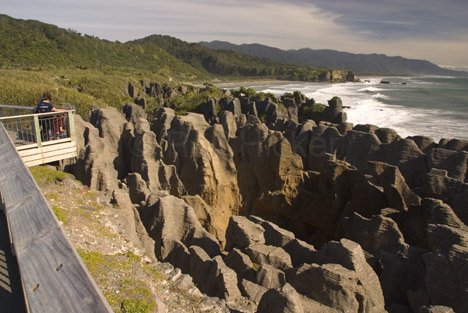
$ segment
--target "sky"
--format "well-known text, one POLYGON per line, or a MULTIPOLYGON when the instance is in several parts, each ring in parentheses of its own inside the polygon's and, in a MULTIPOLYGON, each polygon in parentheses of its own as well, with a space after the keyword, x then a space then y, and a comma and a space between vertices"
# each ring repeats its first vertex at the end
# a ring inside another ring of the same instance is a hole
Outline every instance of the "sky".
POLYGON ((258 0, 79 0, 0 0, 0 12, 21 19, 34 19, 75 30, 81 33, 123 42, 155 34, 169 35, 190 42, 221 40, 238 44, 247 43, 258 43, 283 49, 311 48, 316 49, 331 49, 356 53, 381 53, 392 56, 398 55, 409 58, 425 59, 440 65, 468 66, 468 0, 258 0))

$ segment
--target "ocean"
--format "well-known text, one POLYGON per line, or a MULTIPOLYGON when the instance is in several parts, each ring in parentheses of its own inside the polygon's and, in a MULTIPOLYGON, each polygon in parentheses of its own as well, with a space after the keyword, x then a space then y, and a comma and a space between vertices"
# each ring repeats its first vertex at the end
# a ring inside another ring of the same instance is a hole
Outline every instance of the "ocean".
POLYGON ((299 91, 308 97, 325 104, 334 96, 339 96, 342 100, 344 106, 349 106, 346 110, 348 121, 355 124, 372 124, 382 127, 394 128, 402 137, 417 135, 422 135, 430 137, 437 141, 443 138, 451 138, 468 139, 468 78, 450 77, 434 77, 362 77, 361 82, 353 83, 279 83, 251 84, 244 87, 252 87, 258 91, 269 92, 278 95, 288 92, 299 91), (381 81, 387 81, 389 84, 382 84, 381 81))

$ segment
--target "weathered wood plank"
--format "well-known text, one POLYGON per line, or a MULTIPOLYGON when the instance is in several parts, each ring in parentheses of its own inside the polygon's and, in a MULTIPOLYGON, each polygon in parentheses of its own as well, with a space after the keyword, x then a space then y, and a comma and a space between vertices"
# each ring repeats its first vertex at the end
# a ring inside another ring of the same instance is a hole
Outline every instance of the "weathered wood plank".
POLYGON ((26 300, 30 312, 46 313, 65 312, 83 312, 88 313, 113 312, 92 279, 86 268, 69 242, 36 183, 34 181, 0 122, 0 191, 13 243, 16 253, 26 300))
POLYGON ((43 146, 40 148, 31 149, 27 150, 19 151, 19 154, 23 160, 30 156, 51 154, 49 155, 56 155, 60 154, 63 150, 67 150, 72 149, 76 152, 76 143, 64 143, 62 144, 58 144, 54 146, 43 146))
POLYGON ((20 156, 23 157, 30 155, 32 155, 43 152, 55 151, 64 148, 72 147, 76 147, 76 143, 74 142, 70 142, 69 138, 67 142, 57 143, 53 145, 43 145, 40 147, 32 147, 28 149, 19 149, 17 148, 18 151, 20 156))

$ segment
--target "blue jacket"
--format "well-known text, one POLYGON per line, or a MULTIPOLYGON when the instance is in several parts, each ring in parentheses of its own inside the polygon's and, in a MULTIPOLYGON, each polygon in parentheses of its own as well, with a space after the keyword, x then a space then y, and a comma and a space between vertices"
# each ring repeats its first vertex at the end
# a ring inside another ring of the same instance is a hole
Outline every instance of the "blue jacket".
POLYGON ((35 111, 37 112, 35 113, 45 113, 52 112, 53 106, 51 103, 46 103, 48 102, 41 101, 37 106, 35 111))

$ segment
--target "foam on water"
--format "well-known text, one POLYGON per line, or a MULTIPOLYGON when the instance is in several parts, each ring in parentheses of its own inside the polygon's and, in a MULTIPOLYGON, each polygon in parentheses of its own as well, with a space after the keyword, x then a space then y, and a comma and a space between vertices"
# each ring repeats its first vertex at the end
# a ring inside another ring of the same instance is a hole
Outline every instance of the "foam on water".
MULTIPOLYGON (((340 97, 346 109, 348 121, 354 124, 372 124, 382 127, 394 128, 402 137, 416 135, 423 135, 431 137, 435 140, 448 137, 467 138, 466 129, 466 120, 458 119, 455 111, 452 116, 442 108, 438 109, 413 106, 408 106, 404 103, 392 100, 386 93, 397 92, 402 88, 407 88, 399 82, 389 86, 380 84, 381 77, 373 77, 364 82, 354 83, 325 84, 321 83, 295 83, 283 85, 254 86, 258 91, 269 92, 278 95, 288 92, 299 91, 309 98, 313 98, 316 102, 325 104, 334 96, 340 97)), ((401 77, 401 82, 429 84, 433 82, 420 82, 413 78, 401 77)))
POLYGON ((383 89, 375 87, 364 87, 366 88, 362 88, 357 91, 361 92, 376 92, 383 91, 383 89))

